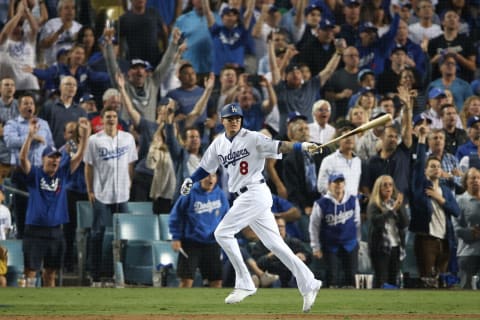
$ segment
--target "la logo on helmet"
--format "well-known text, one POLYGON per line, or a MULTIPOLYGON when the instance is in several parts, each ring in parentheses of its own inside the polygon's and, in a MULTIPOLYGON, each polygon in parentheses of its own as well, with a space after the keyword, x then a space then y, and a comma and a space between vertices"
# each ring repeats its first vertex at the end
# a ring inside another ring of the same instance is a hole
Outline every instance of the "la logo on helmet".
POLYGON ((234 106, 232 106, 231 109, 232 112, 237 112, 237 108, 234 106))

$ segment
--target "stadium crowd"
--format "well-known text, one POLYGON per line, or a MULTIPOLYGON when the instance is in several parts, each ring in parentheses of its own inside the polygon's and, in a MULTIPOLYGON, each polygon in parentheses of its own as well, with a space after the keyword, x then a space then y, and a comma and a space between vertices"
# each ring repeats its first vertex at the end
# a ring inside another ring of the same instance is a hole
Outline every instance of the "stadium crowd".
MULTIPOLYGON (((472 277, 480 273, 480 27, 480 1, 476 0, 131 0, 9 0, 0 1, 0 180, 9 178, 17 190, 30 192, 29 200, 18 194, 9 209, 0 205, 0 239, 23 238, 27 282, 44 266, 43 285, 52 287, 59 267, 71 272, 77 268, 75 255, 76 201, 91 201, 94 213, 90 248, 92 285, 96 287, 102 278, 101 259, 106 223, 113 213, 126 212, 128 201, 151 201, 154 214, 171 213, 172 248, 177 251, 189 250, 192 259, 179 259, 180 286, 191 287, 197 266, 213 288, 228 284, 228 268, 213 237, 214 228, 235 196, 228 192, 222 170, 197 184, 188 199, 179 195, 181 183, 197 169, 203 151, 222 130, 220 111, 225 104, 237 103, 243 114, 242 127, 279 139, 322 144, 384 114, 391 114, 393 122, 343 140, 317 154, 291 153, 280 159, 268 159, 265 168, 266 181, 275 197, 272 209, 283 239, 328 287, 355 287, 355 277, 367 256, 374 276, 374 287, 402 286, 406 261, 414 261, 419 280, 410 286, 432 288, 456 286, 472 289, 472 277)), ((292 275, 249 229, 238 235, 243 255, 258 286, 293 286, 292 275)))

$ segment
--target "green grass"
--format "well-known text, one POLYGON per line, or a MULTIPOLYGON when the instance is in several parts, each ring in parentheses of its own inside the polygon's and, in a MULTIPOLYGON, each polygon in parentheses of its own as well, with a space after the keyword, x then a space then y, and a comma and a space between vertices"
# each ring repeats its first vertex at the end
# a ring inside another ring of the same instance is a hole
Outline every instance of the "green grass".
MULTIPOLYGON (((193 289, 159 288, 94 289, 88 288, 23 289, 16 288, 0 289, 0 316, 17 315, 101 315, 124 314, 222 314, 226 315, 243 314, 297 314, 301 312, 302 298, 296 289, 260 289, 255 296, 247 298, 242 304, 226 305, 222 302, 231 289, 213 289, 197 288, 193 289)), ((342 315, 358 315, 399 314, 420 316, 440 314, 459 315, 478 314, 480 319, 480 291, 468 291, 378 290, 337 290, 327 289, 320 292, 311 313, 315 314, 342 315)))

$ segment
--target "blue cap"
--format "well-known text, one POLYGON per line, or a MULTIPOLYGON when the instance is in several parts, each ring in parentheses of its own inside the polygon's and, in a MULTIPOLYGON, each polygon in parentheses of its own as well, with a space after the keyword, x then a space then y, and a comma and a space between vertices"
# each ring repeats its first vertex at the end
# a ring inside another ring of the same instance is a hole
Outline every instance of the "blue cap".
POLYGON ((61 55, 67 54, 69 50, 65 48, 62 48, 58 50, 56 56, 57 60, 61 55))
POLYGON ((344 5, 347 6, 360 6, 360 1, 358 0, 346 0, 345 2, 344 0, 344 5))
POLYGON ((368 21, 369 22, 364 22, 364 23, 360 25, 359 30, 360 34, 361 32, 365 32, 372 31, 377 32, 378 29, 377 28, 372 22, 368 21))
POLYGON ((480 122, 480 117, 476 116, 475 116, 468 118, 467 123, 467 128, 470 128, 475 124, 479 122, 480 122))
POLYGON ((50 146, 45 147, 45 148, 42 153, 42 157, 50 157, 56 155, 61 156, 61 152, 57 150, 54 146, 48 145, 50 146))
POLYGON ((331 29, 335 28, 335 24, 330 20, 329 19, 325 19, 321 21, 319 25, 319 28, 323 30, 327 29, 331 29))
POLYGON ((308 120, 306 116, 302 115, 300 112, 296 111, 288 113, 287 120, 287 124, 292 123, 290 122, 294 121, 298 119, 301 119, 306 121, 308 120))
POLYGON ((335 182, 340 180, 345 181, 345 177, 344 177, 343 173, 336 172, 329 175, 328 179, 328 183, 330 183, 335 182))
POLYGON ((91 100, 95 101, 95 97, 91 94, 90 94, 87 93, 83 95, 80 99, 80 101, 79 99, 80 104, 88 101, 93 101, 91 100))
POLYGON ((296 63, 291 63, 285 68, 285 72, 286 74, 288 73, 295 70, 300 70, 300 65, 296 63))
POLYGON ((148 66, 147 62, 141 59, 133 59, 130 61, 130 65, 129 68, 131 68, 139 65, 144 67, 147 68, 148 66))
POLYGON ((392 54, 398 51, 405 51, 403 52, 407 53, 407 51, 406 47, 405 47, 400 44, 397 44, 392 48, 391 53, 392 54))
POLYGON ((318 11, 322 12, 322 8, 317 4, 313 3, 311 4, 304 9, 304 15, 307 15, 312 12, 310 11, 316 10, 320 10, 318 11))
POLYGON ((361 70, 360 70, 357 76, 357 79, 359 82, 362 81, 364 76, 369 74, 374 75, 374 72, 370 69, 363 69, 361 70))
POLYGON ((434 99, 442 97, 446 97, 445 91, 442 89, 438 87, 434 87, 429 91, 428 96, 429 99, 434 99))
POLYGON ((423 122, 425 119, 429 125, 430 124, 432 123, 432 120, 424 114, 422 113, 414 116, 413 121, 413 126, 415 126, 421 122, 423 122))
POLYGON ((221 15, 222 16, 226 14, 233 13, 235 13, 237 15, 241 14, 240 13, 238 9, 233 7, 227 6, 222 10, 221 15))
POLYGON ((374 88, 368 87, 369 86, 365 87, 362 87, 359 91, 360 95, 362 95, 368 93, 373 93, 375 92, 374 88))
POLYGON ((224 106, 221 111, 221 118, 225 118, 230 117, 239 116, 243 118, 243 112, 239 104, 237 103, 231 103, 224 106))

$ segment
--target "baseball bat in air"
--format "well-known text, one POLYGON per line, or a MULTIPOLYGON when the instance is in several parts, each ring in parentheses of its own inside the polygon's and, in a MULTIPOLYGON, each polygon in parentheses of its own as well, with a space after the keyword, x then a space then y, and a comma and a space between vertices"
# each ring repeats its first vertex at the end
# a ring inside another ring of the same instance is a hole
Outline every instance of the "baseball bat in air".
POLYGON ((373 128, 384 125, 390 121, 393 121, 392 117, 390 114, 386 114, 376 119, 370 121, 344 134, 327 142, 323 144, 318 146, 315 151, 321 151, 321 149, 337 142, 348 137, 361 133, 373 128))

